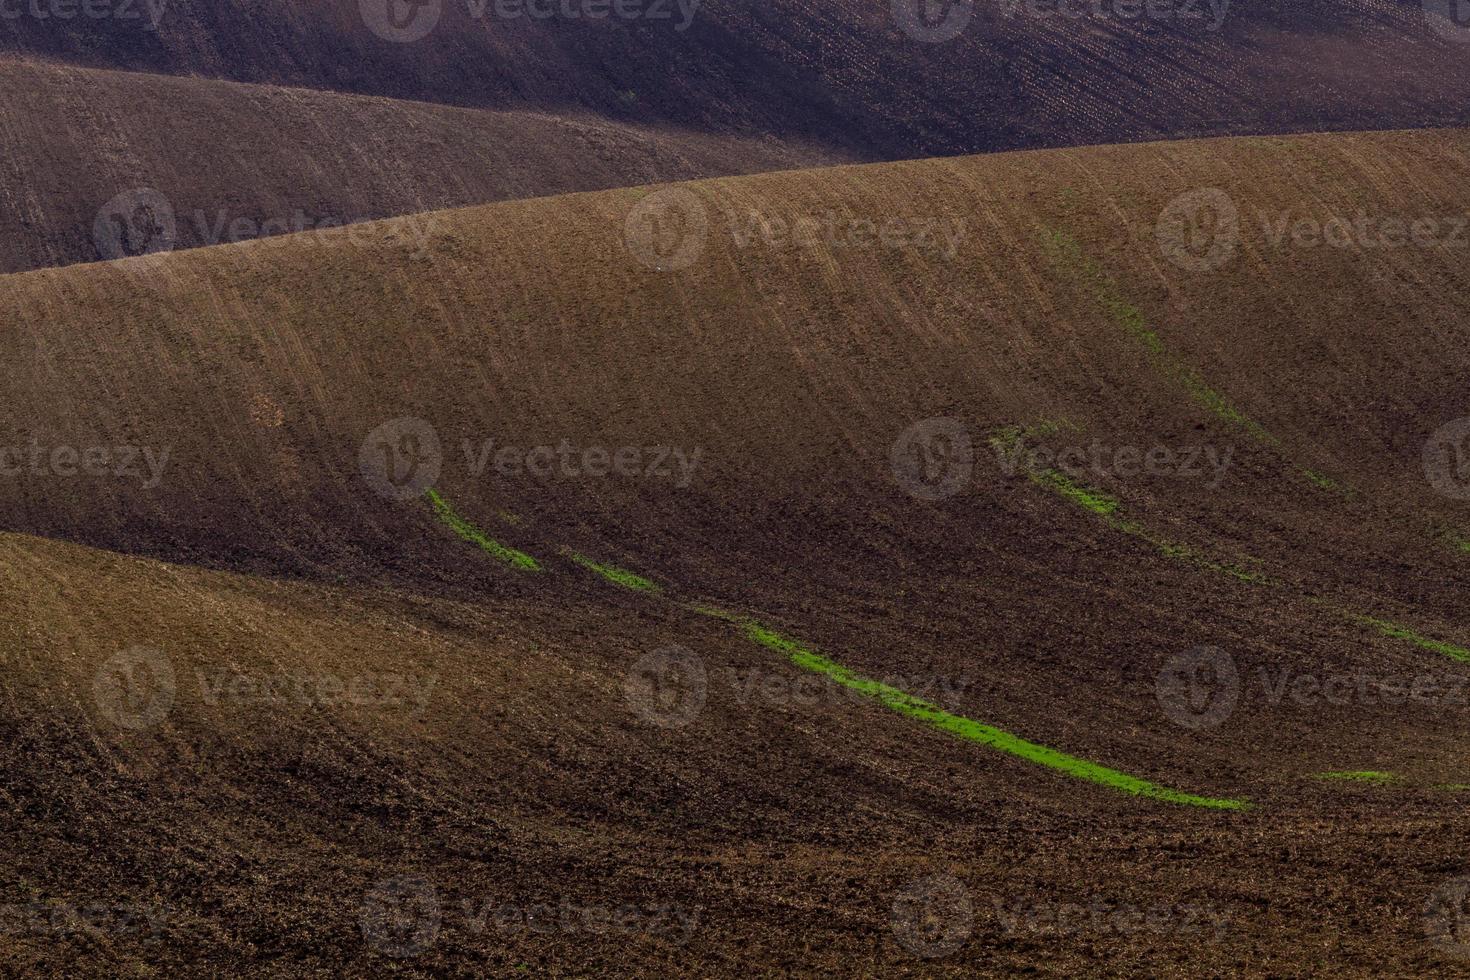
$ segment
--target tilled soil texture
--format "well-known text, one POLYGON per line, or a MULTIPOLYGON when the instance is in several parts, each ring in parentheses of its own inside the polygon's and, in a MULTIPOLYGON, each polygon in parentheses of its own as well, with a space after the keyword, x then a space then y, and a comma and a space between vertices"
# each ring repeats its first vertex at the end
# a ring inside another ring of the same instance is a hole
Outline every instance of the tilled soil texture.
POLYGON ((402 233, 417 234, 426 211, 577 191, 796 168, 1018 149, 1232 135, 1462 126, 1467 124, 1470 28, 1449 18, 1450 0, 1311 0, 1285 5, 1255 0, 1010 0, 989 4, 896 0, 333 0, 306 4, 278 0, 14 0, 0 18, 0 273, 87 262, 410 214, 402 233))
POLYGON ((13 390, 0 418, 8 637, 4 748, 8 959, 32 970, 345 971, 721 972, 1390 973, 1461 973, 1466 647, 1463 470, 1424 466, 1444 424, 1468 415, 1465 265, 1453 238, 1470 132, 1446 131, 1207 141, 840 168, 588 194, 442 213, 426 250, 377 223, 372 241, 338 252, 251 243, 7 277, 0 354, 13 390), (1339 247, 1276 228, 1364 215, 1399 247, 1361 231, 1339 247), (156 911, 83 930, 63 913, 97 904, 156 911))
MULTIPOLYGON (((426 212, 496 201, 667 181, 825 165, 855 159, 804 143, 655 127, 574 112, 470 109, 306 89, 0 60, 0 83, 7 95, 0 112, 0 183, 7 205, 0 212, 0 272, 12 272, 304 232, 397 216, 404 235, 428 235, 426 212)), ((321 247, 345 247, 352 239, 337 237, 321 247)))
POLYGON ((89 9, 131 8, 133 16, 8 16, 0 20, 0 49, 37 60, 105 68, 317 88, 473 107, 589 113, 612 120, 676 126, 707 134, 770 135, 890 159, 1036 147, 1227 134, 1464 125, 1469 27, 1455 22, 1448 2, 1388 0, 1199 0, 930 3, 925 0, 626 0, 622 3, 452 0, 329 0, 307 5, 284 0, 98 0, 89 9))

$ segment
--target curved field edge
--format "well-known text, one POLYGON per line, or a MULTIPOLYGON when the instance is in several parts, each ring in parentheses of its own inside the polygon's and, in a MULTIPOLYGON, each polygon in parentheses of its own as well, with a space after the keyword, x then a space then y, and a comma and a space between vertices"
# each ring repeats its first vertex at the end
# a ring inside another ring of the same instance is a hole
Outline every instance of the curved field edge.
POLYGON ((0 58, 0 84, 10 95, 0 112, 5 134, 8 205, 0 211, 0 273, 107 260, 93 226, 104 209, 124 215, 135 204, 166 202, 168 243, 179 250, 305 231, 315 239, 331 227, 398 217, 403 235, 428 236, 432 212, 499 201, 844 162, 853 158, 793 141, 783 143, 615 121, 580 113, 465 108, 282 86, 83 68, 0 58))
MULTIPOLYGON (((1395 165, 1420 147, 1462 153, 1465 132, 1271 140, 1056 151, 762 175, 686 185, 710 221, 704 252, 689 270, 660 273, 645 268, 627 244, 628 221, 642 202, 668 203, 657 189, 629 190, 436 213, 437 230, 427 243, 402 240, 386 222, 360 226, 360 249, 321 249, 302 236, 13 277, 0 314, 28 326, 0 342, 0 362, 17 381, 15 404, 0 413, 0 428, 74 430, 76 444, 103 445, 123 434, 118 418, 135 418, 140 438, 179 443, 175 459, 193 458, 193 469, 151 497, 124 488, 77 484, 79 492, 58 497, 19 473, 16 492, 0 503, 6 526, 43 533, 90 533, 89 543, 127 548, 100 535, 142 534, 171 510, 202 535, 221 537, 238 510, 202 503, 236 496, 251 500, 265 526, 329 477, 319 433, 347 443, 367 413, 389 416, 388 399, 367 399, 352 386, 299 386, 292 371, 388 386, 412 364, 426 418, 455 417, 480 434, 524 423, 516 404, 536 398, 548 423, 585 429, 600 439, 647 438, 645 421, 608 420, 600 364, 622 364, 628 375, 614 391, 658 390, 682 436, 726 457, 726 475, 750 484, 754 467, 780 446, 780 421, 817 419, 812 470, 831 457, 848 477, 892 446, 894 420, 920 418, 951 401, 980 422, 1019 417, 1026 402, 1067 401, 1116 365, 1090 362, 1111 354, 1096 320, 1096 300, 1072 305, 1034 241, 1038 205, 970 197, 970 189, 1073 179, 1066 171, 1127 162, 1146 173, 1163 154, 1235 159, 1254 168, 1285 166, 1292 154, 1323 147, 1395 165), (896 211, 974 214, 975 229, 953 261, 911 251, 828 250, 820 243, 727 242, 719 225, 725 217, 813 208, 858 216, 896 211), (183 348, 174 393, 155 392, 138 366, 112 355, 118 336, 143 350, 183 348), (575 274, 533 277, 508 294, 494 285, 513 273, 514 242, 575 274), (766 390, 729 385, 714 339, 746 349, 766 390), (117 378, 95 406, 65 394, 92 387, 99 370, 117 378), (243 436, 245 462, 215 465, 209 454, 243 436), (212 410, 185 412, 191 391, 220 388, 212 410), (1045 380, 1022 370, 1050 349, 1060 353, 1045 380), (291 425, 265 424, 249 417, 262 398, 291 425), (833 277, 812 277, 823 261, 833 263, 833 277), (278 288, 280 280, 298 278, 311 288, 278 288), (293 454, 293 467, 273 465, 282 452, 293 454), (563 364, 558 378, 533 365, 563 364), (46 353, 59 345, 73 353, 63 360, 46 353), (248 365, 223 357, 244 349, 248 365)), ((1423 321, 1453 319, 1464 301, 1452 290, 1423 296, 1423 321)), ((1424 207, 1457 199, 1426 191, 1424 207)), ((299 554, 306 549, 294 541, 278 550, 299 554)))

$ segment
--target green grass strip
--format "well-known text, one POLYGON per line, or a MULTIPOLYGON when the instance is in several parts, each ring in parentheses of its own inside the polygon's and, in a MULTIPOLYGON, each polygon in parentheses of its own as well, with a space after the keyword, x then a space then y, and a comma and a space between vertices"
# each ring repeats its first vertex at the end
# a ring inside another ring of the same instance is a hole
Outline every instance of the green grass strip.
MULTIPOLYGON (((1158 335, 1148 328, 1145 315, 1123 295, 1117 283, 1097 261, 1088 255, 1073 236, 1057 230, 1045 230, 1043 234, 1043 243, 1054 262, 1077 275, 1091 290, 1095 299, 1114 323, 1142 344, 1161 372, 1176 379, 1195 401, 1217 417, 1244 430, 1253 438, 1264 445, 1280 449, 1280 439, 1237 408, 1222 394, 1209 386, 1197 371, 1170 355, 1158 335)), ((1344 494, 1348 492, 1340 483, 1318 472, 1300 467, 1303 477, 1320 488, 1344 494)))
POLYGON ((1001 427, 993 432, 989 441, 996 451, 1004 453, 1024 452, 1026 440, 1054 434, 1063 430, 1080 431, 1078 426, 1064 419, 1041 421, 1029 426, 1014 425, 1001 427))
MULTIPOLYGON (((1048 469, 1027 472, 1033 482, 1053 490, 1072 502, 1101 517, 1110 528, 1148 542, 1167 557, 1188 561, 1202 568, 1252 584, 1267 585, 1275 584, 1265 575, 1211 559, 1188 547, 1159 536, 1140 523, 1125 518, 1120 514, 1121 504, 1116 498, 1077 483, 1058 471, 1048 469)), ((1377 628, 1383 635, 1413 643, 1423 649, 1464 662, 1470 662, 1470 649, 1425 637, 1405 627, 1338 609, 1348 619, 1377 628)), ((1017 452, 1024 450, 1024 428, 1012 426, 1001 430, 992 439, 992 444, 1008 444, 1017 452)))
POLYGON ((1301 472, 1314 485, 1321 489, 1345 495, 1349 492, 1347 488, 1332 478, 1315 470, 1303 468, 1301 472))
MULTIPOLYGON (((1125 519, 1118 514, 1121 504, 1117 499, 1099 491, 1077 483, 1058 471, 1048 469, 1027 472, 1033 482, 1053 490, 1075 504, 1101 517, 1109 527, 1145 541, 1157 548, 1166 557, 1185 560, 1211 571, 1226 575, 1251 584, 1267 584, 1268 580, 1264 575, 1224 563, 1214 561, 1185 546, 1160 537, 1139 523, 1125 519)), ((1003 430, 998 439, 1005 439, 1011 436, 1010 430, 1003 430)))
POLYGON ((1115 498, 1077 483, 1061 472, 1051 469, 1037 470, 1027 473, 1034 482, 1052 489, 1079 506, 1098 515, 1109 516, 1119 509, 1121 503, 1115 498))
POLYGON ((1464 662, 1470 662, 1470 649, 1425 637, 1407 628, 1388 622, 1360 615, 1359 621, 1377 628, 1385 636, 1410 642, 1424 649, 1464 662))
POLYGON ((611 583, 636 591, 656 592, 660 589, 655 583, 634 573, 609 564, 600 563, 569 549, 564 549, 563 554, 574 563, 593 572, 611 583))
POLYGON ((699 603, 684 603, 682 607, 696 614, 735 624, 743 624, 744 618, 736 614, 717 607, 699 603))
POLYGON ((1394 781, 1397 777, 1392 773, 1381 771, 1329 771, 1317 774, 1315 778, 1323 780, 1361 782, 1379 785, 1394 781))
POLYGON ((954 736, 986 746, 1086 781, 1110 787, 1133 795, 1178 804, 1221 810, 1244 810, 1250 807, 1248 801, 1202 797, 1161 786, 1024 739, 994 727, 946 711, 931 703, 885 684, 868 679, 754 622, 746 621, 744 625, 748 636, 757 643, 789 657, 793 664, 803 669, 821 674, 846 687, 878 701, 888 708, 954 736))
POLYGON ((1244 429, 1258 442, 1273 447, 1279 446, 1279 439, 1265 429, 1258 423, 1233 406, 1222 394, 1207 385, 1193 369, 1171 362, 1172 369, 1193 399, 1219 418, 1244 429))
POLYGON ((1175 375, 1195 400, 1222 419, 1244 428, 1261 441, 1274 445, 1278 441, 1260 425, 1230 404, 1224 396, 1208 386, 1198 374, 1169 355, 1160 337, 1147 326, 1146 318, 1139 308, 1125 297, 1116 282, 1095 259, 1086 254, 1078 240, 1064 232, 1053 230, 1045 233, 1044 240, 1054 261, 1077 274, 1091 289, 1095 299, 1114 323, 1141 343, 1165 373, 1175 375))
POLYGON ((1206 570, 1231 577, 1243 582, 1260 585, 1269 585, 1273 582, 1264 574, 1248 570, 1232 564, 1215 561, 1189 547, 1159 536, 1141 524, 1115 516, 1108 516, 1103 519, 1111 528, 1138 538, 1154 546, 1166 557, 1187 561, 1206 570))
POLYGON ((1142 311, 1124 297, 1112 279, 1102 270, 1101 266, 1084 252, 1080 244, 1072 235, 1056 230, 1046 230, 1043 235, 1043 241, 1053 260, 1075 272, 1079 272, 1092 288, 1095 297, 1114 322, 1141 343, 1152 354, 1159 356, 1166 354, 1162 340, 1148 328, 1142 311))
POLYGON ((474 525, 459 515, 447 501, 432 487, 425 492, 439 519, 462 539, 474 544, 498 559, 519 569, 538 572, 541 566, 532 556, 496 542, 474 525))

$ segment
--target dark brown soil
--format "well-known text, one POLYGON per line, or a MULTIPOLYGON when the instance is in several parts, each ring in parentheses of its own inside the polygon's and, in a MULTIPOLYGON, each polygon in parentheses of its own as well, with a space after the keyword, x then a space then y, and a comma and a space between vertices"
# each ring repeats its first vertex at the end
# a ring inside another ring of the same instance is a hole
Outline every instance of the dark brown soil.
POLYGON ((19 466, 0 502, 5 684, 0 710, 0 957, 21 973, 799 974, 1466 974, 1464 914, 1452 882, 1465 873, 1466 704, 1270 697, 1282 679, 1465 682, 1470 666, 1349 619, 1361 613, 1464 647, 1467 507, 1425 481, 1423 446, 1443 423, 1469 415, 1466 266, 1456 250, 1280 249, 1262 235, 1255 212, 1463 215, 1466 131, 1448 131, 1221 141, 1023 154, 735 178, 690 185, 711 231, 687 269, 656 272, 625 245, 628 213, 649 191, 614 191, 443 213, 426 255, 387 224, 343 250, 256 243, 8 277, 0 301, 0 361, 11 390, 0 408, 0 446, 169 448, 159 482, 19 466), (1188 793, 1251 801, 1244 813, 1205 810, 1126 795, 942 733, 827 685, 689 602, 750 616, 851 668, 1028 739, 1188 793), (987 433, 1062 419, 1069 425, 1027 445, 1230 450, 1219 484, 1181 475, 1083 474, 1156 538, 1265 574, 1262 585, 1174 556, 993 461, 987 433), (468 521, 544 566, 520 572, 454 535, 425 501, 379 495, 360 451, 385 422, 427 420, 441 445, 436 487, 468 521), (967 222, 954 253, 734 240, 728 227, 751 213, 967 222), (686 485, 668 475, 473 474, 466 458, 490 439, 500 446, 673 447, 702 453, 686 485), (1180 192, 1221 187, 1244 215, 1237 257, 1219 270, 1186 273, 1159 253, 1156 216, 1180 192), (962 491, 933 502, 914 497, 891 460, 905 430, 928 417, 956 418, 979 444, 962 491), (1158 679, 1172 659, 1201 647, 1224 651, 1243 680, 1239 704, 1213 728, 1179 725, 1158 679), (686 719, 628 693, 646 657, 673 648, 703 665, 705 703, 686 719), (1174 358, 1273 437, 1213 414, 1128 331, 1133 309, 1174 358), (115 694, 119 658, 175 675, 166 712, 115 694), (428 684, 392 703, 353 703, 321 679, 377 685, 387 674, 428 684), (560 554, 563 547, 651 578, 655 594, 614 586, 560 554), (66 909, 112 908, 90 931, 66 927, 66 909), (1327 771, 1389 771, 1386 784, 1318 779, 1327 771), (160 927, 120 919, 119 907, 163 910, 160 927), (287 697, 265 700, 260 684, 285 677, 287 697), (1330 476, 1345 492, 1314 487, 1303 467, 1330 476))
POLYGON ((0 110, 7 206, 0 210, 0 273, 101 260, 167 247, 182 249, 306 231, 315 239, 317 230, 403 214, 405 234, 428 234, 426 211, 504 200, 676 180, 831 164, 852 159, 805 143, 704 134, 570 113, 480 110, 311 90, 0 60, 0 86, 9 94, 0 110), (129 217, 149 191, 161 198, 157 241, 99 239, 95 226, 111 213, 129 217))

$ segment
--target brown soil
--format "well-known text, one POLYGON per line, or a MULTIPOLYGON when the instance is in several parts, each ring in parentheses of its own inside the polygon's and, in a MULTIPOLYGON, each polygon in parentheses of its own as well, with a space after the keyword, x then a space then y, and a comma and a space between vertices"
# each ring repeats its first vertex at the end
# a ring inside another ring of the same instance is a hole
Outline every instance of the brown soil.
MULTIPOLYGON (((0 86, 8 93, 0 118, 6 149, 0 169, 7 204, 0 212, 0 273, 118 257, 103 251, 93 227, 119 195, 146 189, 161 193, 173 217, 167 241, 180 249, 507 199, 842 162, 849 158, 802 143, 703 134, 577 115, 469 109, 300 89, 0 60, 0 86)), ((427 218, 404 222, 419 231, 427 218)), ((142 251, 144 243, 133 241, 129 255, 142 251)))
MULTIPOLYGON (((959 35, 943 43, 918 42, 898 28, 894 0, 704 0, 686 22, 676 1, 641 0, 630 7, 671 11, 669 19, 495 18, 500 2, 426 1, 442 13, 429 35, 407 44, 385 41, 369 30, 362 12, 380 0, 169 0, 153 32, 133 18, 0 18, 0 49, 40 60, 104 68, 325 89, 482 108, 533 109, 729 135, 801 140, 869 159, 896 159, 1019 148, 1227 134, 1464 125, 1470 68, 1462 46, 1434 29, 1421 3, 1396 0, 1297 0, 1291 3, 1158 1, 1148 4, 1035 1, 973 4, 973 18, 959 35), (1075 16, 1095 5, 1116 16, 1075 16)), ((583 9, 585 0, 560 0, 549 7, 583 9)), ((107 11, 130 0, 94 0, 107 11)), ((402 5, 409 16, 426 4, 402 5)))
POLYGON ((1470 509, 1427 485, 1420 457, 1431 432, 1470 411, 1463 251, 1277 247, 1255 219, 1263 213, 1463 216, 1468 131, 1212 141, 1030 153, 733 178, 687 185, 710 230, 686 269, 649 269, 626 244, 629 212, 652 191, 619 190, 442 213, 426 255, 387 224, 343 250, 261 242, 11 276, 0 300, 0 361, 12 390, 0 410, 0 446, 170 447, 162 482, 20 471, 0 500, 7 659, 0 795, 10 901, 143 903, 169 910, 160 935, 0 933, 3 957, 25 971, 544 973, 1138 974, 1455 974, 1467 961, 1427 931, 1431 897, 1464 871, 1466 765, 1463 705, 1270 702, 1258 675, 1466 678, 1470 666, 1346 619, 1339 606, 1464 646, 1466 560, 1442 535, 1470 526, 1470 509), (861 673, 913 688, 944 678, 946 709, 1169 787, 1252 802, 1247 812, 1208 811, 1125 795, 938 732, 870 701, 789 687, 807 674, 686 601, 751 615, 861 673), (1059 418, 1073 426, 1031 443, 1231 449, 1223 481, 1086 476, 1159 536, 1269 575, 1260 586, 1177 558, 991 462, 985 433, 1059 418), (541 559, 543 572, 519 572, 455 536, 422 500, 386 500, 362 476, 360 450, 372 431, 404 416, 430 421, 443 448, 437 488, 488 535, 541 559), (501 445, 674 446, 703 453, 687 487, 665 478, 474 475, 462 447, 501 445), (210 699, 198 672, 298 678, 412 672, 436 680, 423 710, 210 699), (955 252, 734 240, 749 213, 967 222, 955 252), (892 447, 910 425, 935 415, 958 419, 982 445, 969 485, 943 501, 917 501, 894 476, 892 447), (1217 270, 1187 273, 1160 254, 1155 221, 1181 192, 1222 188, 1242 214, 1238 255, 1217 270), (1171 722, 1156 689, 1162 666, 1205 645, 1227 651, 1247 685, 1237 710, 1218 727, 1195 731, 1171 722), (701 660, 708 702, 684 728, 654 725, 624 690, 639 658, 677 644, 701 660), (695 917, 687 935, 661 927, 477 931, 470 909, 562 904, 677 910, 695 917), (177 676, 171 710, 141 730, 120 726, 96 680, 121 651, 156 650, 177 676), (935 875, 953 875, 973 904, 954 943, 925 958, 893 909, 945 909, 935 875), (1276 438, 1270 443, 1209 411, 1128 332, 1131 308, 1178 361, 1276 438), (440 908, 378 932, 379 883, 407 876, 440 908), (1102 918, 1058 929, 1056 910, 1094 904, 1175 915, 1156 930, 1102 918), (657 594, 618 589, 558 554, 563 546, 656 580, 657 594), (1314 779, 1344 769, 1394 772, 1387 785, 1314 779), (1225 922, 1197 932, 1178 920, 1204 909, 1225 922), (1313 487, 1302 467, 1328 475, 1349 493, 1313 487))

